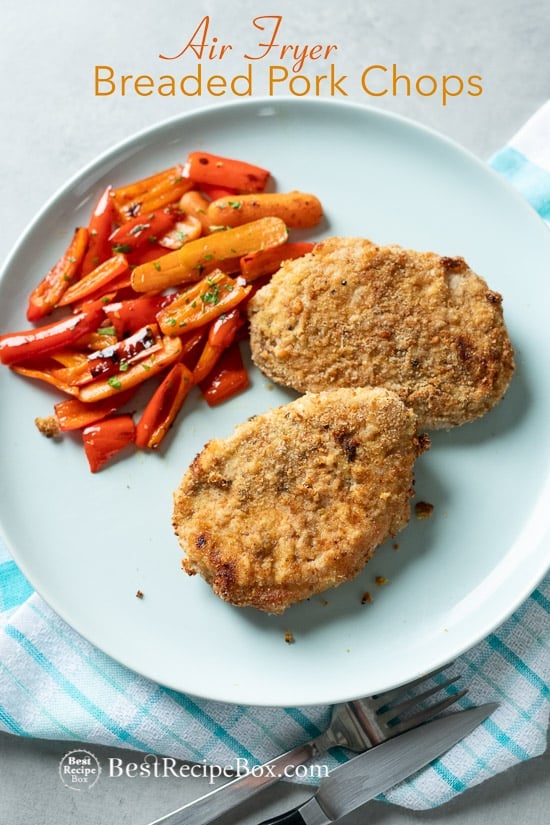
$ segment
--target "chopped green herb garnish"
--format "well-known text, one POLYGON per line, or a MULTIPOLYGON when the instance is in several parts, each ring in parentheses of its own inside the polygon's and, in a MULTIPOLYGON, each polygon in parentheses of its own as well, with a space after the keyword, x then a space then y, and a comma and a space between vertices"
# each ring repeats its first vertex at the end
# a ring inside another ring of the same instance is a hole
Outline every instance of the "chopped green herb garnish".
POLYGON ((121 381, 117 378, 113 376, 108 379, 108 384, 114 389, 121 389, 122 385, 121 381))
POLYGON ((134 235, 138 235, 139 234, 150 227, 150 224, 146 223, 142 224, 138 224, 131 228, 128 232, 128 234, 134 235))
POLYGON ((115 244, 113 247, 113 252, 117 253, 128 254, 132 252, 132 246, 127 244, 115 244))
POLYGON ((214 259, 214 255, 211 253, 206 253, 202 258, 203 261, 206 262, 211 261, 214 259))
POLYGON ((154 262, 153 265, 156 271, 161 271, 161 267, 160 263, 156 262, 154 262))
POLYGON ((104 326, 106 327, 101 327, 97 329, 98 334, 103 335, 116 335, 116 332, 114 326, 104 326))
POLYGON ((232 208, 234 209, 238 209, 242 208, 242 202, 240 201, 228 201, 228 205, 232 208))
POLYGON ((219 284, 212 284, 211 289, 200 296, 204 304, 216 305, 220 301, 219 292, 219 284))
POLYGON ((124 372, 128 370, 129 369, 129 365, 127 361, 121 361, 119 365, 119 370, 122 372, 124 372))
POLYGON ((166 322, 168 326, 175 326, 176 324, 177 323, 175 318, 171 317, 172 318, 168 318, 166 322))

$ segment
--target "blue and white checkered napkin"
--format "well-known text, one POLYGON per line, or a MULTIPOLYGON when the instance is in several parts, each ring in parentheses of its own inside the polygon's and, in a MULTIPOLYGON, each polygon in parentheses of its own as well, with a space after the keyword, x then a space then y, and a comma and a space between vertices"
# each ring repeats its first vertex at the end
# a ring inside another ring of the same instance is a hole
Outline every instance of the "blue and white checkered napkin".
MULTIPOLYGON (((244 707, 203 701, 169 691, 119 665, 78 636, 34 592, 0 544, 0 730, 24 736, 97 743, 229 766, 244 757, 250 765, 262 762, 319 733, 328 723, 330 709, 326 707, 280 709, 244 707)), ((494 700, 501 706, 483 725, 441 759, 386 795, 387 800, 416 810, 438 806, 467 789, 521 761, 541 754, 545 750, 550 708, 550 575, 506 623, 461 658, 452 670, 461 673, 470 691, 464 705, 494 700)), ((546 221, 550 221, 550 101, 532 118, 510 144, 493 159, 492 166, 516 186, 546 221)), ((336 757, 330 756, 328 764, 336 765, 336 757)))

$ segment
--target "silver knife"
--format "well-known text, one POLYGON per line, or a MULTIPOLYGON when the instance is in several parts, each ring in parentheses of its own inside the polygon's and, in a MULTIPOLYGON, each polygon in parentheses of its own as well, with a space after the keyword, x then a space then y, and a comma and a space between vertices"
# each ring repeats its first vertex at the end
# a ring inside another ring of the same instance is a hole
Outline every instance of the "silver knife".
MULTIPOLYGON (((453 713, 420 726, 380 744, 353 758, 333 771, 321 781, 317 793, 303 805, 266 822, 283 825, 324 825, 349 813, 390 788, 441 755, 471 732, 499 706, 495 703, 490 703, 479 707, 453 713)), ((149 825, 198 825, 215 819, 219 814, 208 815, 208 806, 211 801, 211 792, 154 821, 149 825)))
POLYGON ((451 714, 416 728, 387 741, 356 757, 333 771, 321 781, 317 793, 301 806, 265 821, 260 825, 327 825, 356 810, 376 796, 386 791, 444 753, 473 730, 499 706, 495 702, 482 706, 451 714))

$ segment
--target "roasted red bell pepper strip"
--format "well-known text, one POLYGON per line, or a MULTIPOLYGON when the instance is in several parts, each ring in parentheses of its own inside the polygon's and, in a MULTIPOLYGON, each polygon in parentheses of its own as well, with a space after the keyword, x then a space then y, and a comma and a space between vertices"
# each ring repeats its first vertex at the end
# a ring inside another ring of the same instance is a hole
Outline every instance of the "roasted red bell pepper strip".
POLYGON ((187 335, 181 337, 182 347, 181 361, 185 364, 187 368, 193 371, 200 357, 207 335, 207 326, 193 331, 187 335))
POLYGON ((31 293, 29 299, 26 316, 30 322, 36 322, 49 314, 58 304, 63 295, 80 274, 80 269, 86 251, 88 239, 88 228, 79 227, 75 231, 71 242, 63 255, 31 293))
POLYGON ((270 171, 249 163, 204 152, 197 151, 189 153, 185 167, 185 174, 194 181, 200 184, 209 184, 237 190, 239 192, 262 192, 265 188, 270 175, 270 171))
POLYGON ((225 349, 231 345, 235 339, 237 331, 244 325, 245 321, 240 312, 238 307, 221 316, 211 325, 208 335, 208 342, 213 346, 217 346, 225 349))
POLYGON ((209 406, 215 406, 244 390, 249 386, 249 377, 243 363, 242 357, 238 343, 234 342, 222 355, 214 369, 206 379, 201 382, 200 387, 202 393, 209 406))
POLYGON ((48 325, 25 331, 10 333, 0 336, 0 360, 3 364, 12 365, 40 356, 48 354, 76 343, 80 337, 97 329, 104 317, 103 306, 99 303, 92 303, 84 311, 48 325))
POLYGON ((104 311, 114 329, 119 339, 138 330, 147 325, 156 322, 156 315, 163 308, 169 305, 176 298, 176 293, 165 296, 161 295, 147 296, 110 303, 104 306, 104 311))
POLYGON ((97 267, 91 272, 69 288, 58 303, 58 306, 67 306, 75 302, 78 302, 94 294, 101 288, 103 288, 119 277, 128 273, 129 269, 127 260, 123 254, 116 254, 97 267))
POLYGON ((240 269, 243 276, 248 283, 252 282, 263 276, 270 275, 277 271, 285 260, 295 259, 301 257, 312 250, 316 244, 306 242, 291 242, 278 247, 273 247, 244 256, 240 260, 240 269))
POLYGON ((91 373, 94 378, 101 376, 103 378, 128 369, 131 364, 146 357, 154 351, 161 348, 157 324, 143 327, 131 336, 122 340, 111 346, 95 351, 88 356, 87 361, 91 373))
POLYGON ((137 447, 144 448, 156 449, 172 425, 188 394, 193 385, 192 374, 182 362, 174 365, 152 396, 143 413, 136 427, 135 443, 137 447))
POLYGON ((125 414, 106 418, 88 426, 82 432, 83 444, 90 468, 92 473, 97 472, 119 452, 133 442, 135 437, 135 426, 131 416, 125 414))
POLYGON ((128 262, 131 267, 135 267, 144 264, 162 257, 172 251, 162 246, 157 242, 151 242, 144 246, 143 246, 132 252, 127 255, 128 262))
POLYGON ((197 385, 208 376, 220 358, 224 350, 228 348, 234 341, 238 330, 245 322, 240 313, 238 307, 227 314, 223 315, 211 324, 206 342, 193 372, 193 380, 197 385))
POLYGON ((110 241, 112 246, 113 254, 119 253, 130 254, 141 248, 148 243, 153 243, 171 229, 175 224, 177 217, 177 213, 164 209, 159 209, 148 213, 143 213, 125 222, 111 234, 110 241))
POLYGON ((112 187, 108 186, 104 191, 95 206, 88 225, 88 247, 82 263, 82 277, 86 276, 98 266, 112 256, 111 245, 109 241, 115 219, 115 210, 112 195, 112 187))
POLYGON ((55 405, 54 410, 61 431, 68 431, 81 429, 113 414, 132 399, 135 393, 135 389, 131 389, 94 404, 86 404, 75 398, 64 400, 55 405))
POLYGON ((237 189, 214 185, 215 184, 201 183, 201 190, 209 199, 214 200, 224 197, 228 197, 234 194, 239 194, 237 189))

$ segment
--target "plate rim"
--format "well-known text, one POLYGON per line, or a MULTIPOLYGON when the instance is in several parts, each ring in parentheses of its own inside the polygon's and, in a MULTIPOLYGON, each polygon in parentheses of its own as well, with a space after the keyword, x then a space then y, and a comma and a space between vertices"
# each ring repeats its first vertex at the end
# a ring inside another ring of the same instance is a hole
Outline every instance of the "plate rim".
MULTIPOLYGON (((122 152, 142 143, 155 134, 164 132, 182 123, 214 115, 221 116, 224 111, 238 109, 253 112, 262 107, 283 107, 321 109, 345 109, 362 117, 366 114, 377 119, 403 125, 431 136, 461 154, 506 191, 525 212, 538 220, 543 231, 548 231, 543 219, 515 187, 471 151, 452 138, 428 126, 400 114, 379 109, 371 105, 347 101, 316 99, 298 100, 287 95, 274 98, 265 97, 209 105, 163 119, 133 133, 104 150, 70 176, 45 202, 25 226, 2 264, 0 271, 0 291, 15 259, 26 244, 34 229, 61 198, 110 160, 115 161, 115 168, 121 159, 116 157, 122 152)), ((471 636, 461 644, 455 644, 450 653, 449 660, 461 655, 487 637, 519 608, 542 581, 549 569, 550 561, 541 552, 539 563, 533 566, 523 585, 512 602, 502 605, 500 611, 494 612, 492 620, 484 623, 477 636, 471 636)), ((71 619, 55 598, 50 599, 42 594, 42 583, 37 583, 24 558, 6 533, 3 520, 0 516, 0 533, 8 551, 23 574, 42 599, 76 632, 125 667, 155 682, 154 676, 141 670, 98 644, 82 629, 73 625, 71 619)), ((180 686, 165 685, 172 689, 208 700, 237 704, 273 705, 272 701, 261 702, 261 696, 254 700, 232 699, 215 692, 196 694, 180 686)), ((300 701, 302 705, 317 705, 335 701, 344 701, 341 690, 337 697, 311 703, 300 701)), ((540 540, 541 544, 550 531, 550 516, 546 516, 540 540)), ((424 674, 422 670, 411 674, 410 679, 424 674)), ((355 693, 346 698, 355 698, 355 693)), ((399 686, 392 683, 389 687, 399 686)))

